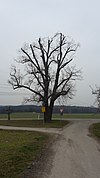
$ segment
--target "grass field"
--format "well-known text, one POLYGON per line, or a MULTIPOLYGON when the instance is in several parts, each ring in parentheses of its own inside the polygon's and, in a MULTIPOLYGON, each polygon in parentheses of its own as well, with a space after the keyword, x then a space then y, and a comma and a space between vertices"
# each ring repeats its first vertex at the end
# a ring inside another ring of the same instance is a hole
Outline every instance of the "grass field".
POLYGON ((96 123, 91 126, 90 127, 89 129, 91 133, 100 139, 100 123, 96 123))
POLYGON ((0 120, 0 125, 10 126, 25 127, 32 127, 37 128, 35 127, 39 128, 43 127, 48 128, 52 127, 53 128, 60 128, 68 124, 69 122, 70 121, 64 120, 65 121, 55 120, 51 121, 53 122, 47 123, 43 123, 43 121, 41 120, 9 120, 11 121, 5 120, 0 120))
MULTIPOLYGON (((38 114, 40 113, 25 112, 21 112, 17 113, 12 113, 11 115, 11 119, 20 119, 18 120, 22 119, 20 120, 25 119, 23 120, 28 119, 32 119, 30 120, 36 119, 34 120, 39 119, 41 119, 39 120, 43 119, 43 114, 42 113, 38 114)), ((90 118, 97 119, 99 118, 100 120, 100 114, 65 114, 62 116, 59 114, 53 114, 52 118, 55 119, 68 118, 66 119, 73 118, 83 118, 83 119, 87 118, 92 119, 90 118)), ((0 114, 0 119, 5 119, 5 121, 8 117, 7 114, 0 114)))
POLYGON ((72 119, 76 118, 85 119, 100 119, 100 114, 65 114, 62 116, 58 115, 60 114, 57 114, 53 115, 53 118, 62 118, 60 117, 68 119, 72 118, 72 119))
POLYGON ((41 155, 42 151, 48 142, 51 136, 41 133, 34 132, 18 131, 8 131, 0 130, 0 178, 21 178, 20 174, 29 166, 30 166, 35 159, 41 155))
MULTIPOLYGON (((43 118, 41 113, 41 117, 38 113, 26 112, 19 112, 17 113, 11 113, 10 117, 12 118, 10 119, 38 119, 39 115, 42 119, 43 118)), ((8 117, 8 115, 6 114, 0 114, 0 119, 7 119, 8 117)))
MULTIPOLYGON (((52 137, 51 135, 40 133, 35 132, 19 131, 8 131, 0 130, 0 178, 22 178, 21 175, 21 173, 31 165, 33 161, 40 157, 41 154, 47 144, 52 137)), ((47 127, 45 128, 52 127, 60 128, 62 127, 69 123, 69 121, 65 120, 66 121, 57 120, 53 120, 51 123, 47 124, 49 123, 44 124, 42 120, 29 119, 29 117, 26 117, 26 120, 21 119, 21 118, 17 120, 15 119, 9 121, 4 119, 3 121, 1 118, 0 123, 0 125, 28 127, 47 127)), ((27 114, 23 113, 22 118, 27 114)), ((19 117, 18 116, 16 113, 15 118, 19 117)), ((31 114, 26 116, 31 116, 32 113, 29 113, 31 114)))

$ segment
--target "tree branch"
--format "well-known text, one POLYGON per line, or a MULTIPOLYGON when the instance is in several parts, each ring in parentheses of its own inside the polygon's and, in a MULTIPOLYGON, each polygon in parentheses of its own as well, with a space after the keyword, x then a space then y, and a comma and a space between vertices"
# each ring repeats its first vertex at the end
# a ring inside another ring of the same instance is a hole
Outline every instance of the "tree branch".
POLYGON ((57 87, 58 88, 65 82, 66 85, 72 76, 72 72, 71 72, 68 78, 63 79, 59 84, 57 87))
POLYGON ((41 38, 40 37, 38 43, 39 43, 42 56, 41 56, 43 61, 44 67, 45 65, 45 59, 44 50, 43 46, 41 42, 41 38))
POLYGON ((69 64, 73 59, 70 59, 70 60, 66 62, 61 66, 60 65, 60 70, 69 64))
POLYGON ((36 94, 37 95, 38 95, 42 98, 43 97, 40 93, 35 90, 34 90, 31 88, 27 86, 23 85, 18 84, 20 85, 15 85, 14 84, 13 89, 23 88, 27 89, 32 92, 36 94))

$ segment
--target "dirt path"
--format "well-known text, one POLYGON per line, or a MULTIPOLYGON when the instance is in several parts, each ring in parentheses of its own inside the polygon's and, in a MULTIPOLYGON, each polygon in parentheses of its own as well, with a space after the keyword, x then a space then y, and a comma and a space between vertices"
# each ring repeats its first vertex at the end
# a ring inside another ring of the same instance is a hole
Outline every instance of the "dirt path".
POLYGON ((60 138, 54 146, 55 155, 53 159, 53 163, 50 175, 48 176, 47 174, 43 177, 48 178, 100 178, 100 144, 94 139, 89 136, 88 129, 89 125, 93 123, 95 121, 85 121, 81 120, 79 121, 75 121, 68 127, 64 128, 60 137, 60 138))

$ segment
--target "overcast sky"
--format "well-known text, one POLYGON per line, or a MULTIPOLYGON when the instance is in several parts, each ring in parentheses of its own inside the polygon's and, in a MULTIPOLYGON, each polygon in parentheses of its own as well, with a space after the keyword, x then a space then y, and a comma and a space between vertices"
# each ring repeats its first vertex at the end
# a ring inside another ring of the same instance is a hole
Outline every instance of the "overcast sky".
POLYGON ((81 68, 83 72, 83 80, 77 82, 76 89, 77 90, 76 95, 73 99, 66 104, 70 105, 77 105, 90 106, 94 104, 95 98, 92 94, 89 85, 93 86, 95 89, 95 84, 100 87, 100 76, 99 78, 100 70, 100 1, 98 0, 37 0, 0 0, 0 105, 13 105, 11 104, 17 105, 21 104, 23 100, 23 96, 19 93, 14 91, 8 86, 7 82, 9 78, 10 69, 12 64, 14 60, 17 56, 17 51, 22 47, 25 42, 31 42, 35 40, 39 37, 46 37, 54 35, 57 32, 61 32, 67 35, 72 37, 75 41, 80 43, 80 47, 77 52, 74 63, 75 63, 77 68, 81 68))

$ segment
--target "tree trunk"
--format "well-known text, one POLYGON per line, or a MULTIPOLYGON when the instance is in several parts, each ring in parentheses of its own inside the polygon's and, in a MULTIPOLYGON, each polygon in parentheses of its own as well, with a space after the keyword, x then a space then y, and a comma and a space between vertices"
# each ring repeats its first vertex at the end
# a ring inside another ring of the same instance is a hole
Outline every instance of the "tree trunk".
POLYGON ((51 106, 49 106, 45 108, 44 117, 44 122, 47 123, 51 122, 52 121, 52 117, 53 107, 51 106))
POLYGON ((10 120, 10 112, 8 112, 8 120, 10 120))

